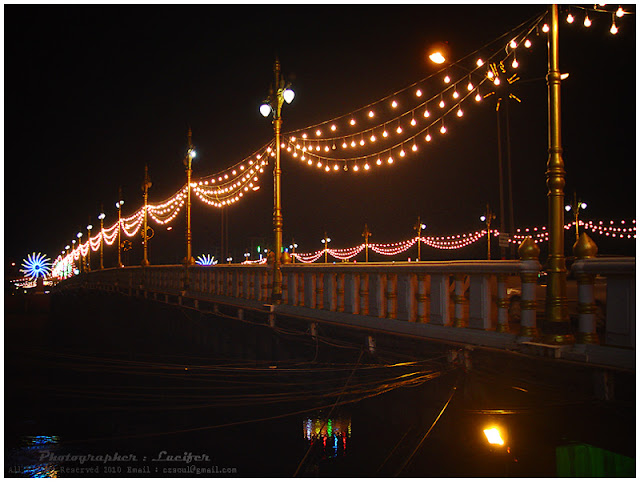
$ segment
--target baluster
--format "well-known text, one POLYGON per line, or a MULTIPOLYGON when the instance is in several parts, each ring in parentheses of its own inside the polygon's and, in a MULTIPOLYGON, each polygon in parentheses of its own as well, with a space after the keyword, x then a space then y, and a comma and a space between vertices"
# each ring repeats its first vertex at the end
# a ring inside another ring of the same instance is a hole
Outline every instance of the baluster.
POLYGON ((492 307, 490 283, 490 276, 485 274, 475 274, 470 275, 469 304, 470 302, 469 314, 469 327, 484 330, 490 330, 494 329, 494 325, 491 308, 492 307))
POLYGON ((324 278, 323 273, 320 272, 315 275, 315 281, 316 285, 315 292, 315 303, 314 308, 319 309, 324 308, 323 303, 324 278))
POLYGON ((369 277, 368 273, 360 273, 360 288, 359 290, 360 306, 359 314, 366 315, 369 313, 369 277))
POLYGON ((536 325, 536 295, 535 290, 540 264, 538 261, 540 250, 530 236, 527 236, 520 246, 518 251, 521 261, 520 273, 522 289, 521 303, 521 324, 520 335, 527 337, 536 337, 538 333, 536 325))
POLYGON ((289 304, 289 294, 288 287, 289 277, 289 273, 284 272, 282 278, 282 299, 281 303, 284 304, 289 304))
MULTIPOLYGON (((577 342, 581 344, 599 344, 599 338, 597 332, 597 318, 596 314, 597 308, 594 292, 595 275, 582 271, 583 263, 575 262, 574 269, 578 285, 578 327, 577 342)), ((573 246, 573 253, 577 260, 595 258, 597 254, 598 248, 591 238, 584 231, 573 246)))
POLYGON ((324 286, 323 307, 325 310, 336 311, 337 302, 336 285, 336 274, 332 272, 327 272, 324 274, 324 278, 323 282, 324 286))
POLYGON ((431 287, 430 291, 431 297, 431 323, 446 326, 450 326, 450 318, 449 307, 450 303, 449 290, 449 274, 438 274, 431 276, 431 287))
POLYGON ((497 327, 496 331, 502 333, 508 333, 509 329, 508 318, 509 300, 507 296, 507 289, 506 287, 507 275, 502 273, 497 275, 497 300, 498 314, 497 327))
POLYGON ((375 273, 370 278, 370 301, 369 305, 370 310, 369 314, 372 316, 383 317, 385 316, 385 304, 384 295, 386 282, 384 274, 380 273, 375 273))
POLYGON ((417 299, 417 318, 418 322, 423 323, 427 323, 427 311, 426 307, 427 295, 426 279, 427 275, 423 273, 419 273, 417 276, 418 282, 418 287, 416 301, 417 299))
POLYGON ((360 306, 358 294, 359 290, 359 283, 358 274, 350 272, 345 274, 344 279, 345 292, 344 299, 344 312, 348 313, 357 314, 359 313, 359 306, 360 306))
POLYGON ((466 323, 464 319, 464 307, 466 300, 464 294, 465 288, 464 284, 465 278, 464 274, 456 274, 454 278, 455 278, 455 293, 453 297, 454 307, 454 327, 465 327, 466 323))
POLYGON ((403 320, 415 322, 417 318, 417 277, 415 274, 407 273, 399 275, 397 282, 397 318, 403 320))
POLYGON ((398 276, 395 274, 388 273, 386 277, 386 318, 397 319, 397 303, 398 299, 397 295, 398 287, 398 276))
POLYGON ((345 274, 341 272, 341 273, 337 274, 336 284, 337 286, 336 292, 337 312, 345 312, 345 274))
POLYGON ((315 275, 311 272, 306 272, 304 279, 304 295, 303 306, 310 308, 316 308, 315 291, 316 288, 315 283, 315 275))

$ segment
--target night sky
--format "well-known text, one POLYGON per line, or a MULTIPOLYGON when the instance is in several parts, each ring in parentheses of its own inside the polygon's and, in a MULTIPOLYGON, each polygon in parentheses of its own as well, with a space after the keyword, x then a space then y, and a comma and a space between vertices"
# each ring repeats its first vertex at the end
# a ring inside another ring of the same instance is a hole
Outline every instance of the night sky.
MULTIPOLYGON (((348 112, 375 101, 437 71, 427 59, 427 50, 433 43, 447 41, 453 59, 462 57, 544 10, 545 6, 475 5, 409 5, 293 6, 289 5, 103 6, 5 5, 4 249, 6 262, 20 260, 34 250, 54 258, 89 221, 95 226, 103 202, 109 227, 116 218, 117 187, 123 188, 126 216, 141 207, 144 165, 148 163, 153 184, 149 201, 160 202, 183 186, 187 128, 190 124, 198 156, 194 163, 194 177, 212 174, 239 161, 272 139, 272 125, 257 110, 269 91, 276 54, 297 97, 283 108, 283 131, 301 128, 348 112)), ((450 235, 484 229, 479 217, 488 201, 496 212, 499 207, 495 101, 488 98, 482 105, 467 109, 467 115, 445 135, 405 161, 365 173, 324 173, 283 155, 284 245, 294 236, 300 251, 316 251, 326 229, 335 248, 359 245, 365 221, 372 233, 371 242, 394 242, 410 238, 418 215, 428 226, 425 235, 450 235)), ((571 74, 562 87, 562 134, 568 198, 575 190, 588 204, 584 219, 605 220, 635 219, 636 152, 636 69, 635 14, 618 19, 619 35, 609 34, 611 15, 593 13, 593 27, 582 27, 583 12, 575 8, 576 22, 568 26, 561 8, 560 69, 571 74)), ((516 227, 542 226, 548 224, 545 176, 547 157, 546 39, 540 35, 528 53, 519 56, 521 80, 511 87, 523 103, 510 105, 510 121, 516 227)), ((239 254, 250 247, 250 236, 272 241, 272 177, 270 172, 261 178, 262 188, 228 209, 230 248, 239 254)), ((214 253, 220 242, 220 212, 193 198, 193 254, 214 253)), ((184 255, 184 210, 169 231, 151 222, 157 233, 150 243, 151 264, 178 262, 184 255)), ((454 252, 423 251, 423 259, 483 257, 485 245, 454 252)), ((607 241, 594 237, 602 253, 635 254, 635 241, 607 241)), ((137 244, 129 263, 138 263, 141 253, 137 244)), ((111 247, 105 265, 115 264, 111 247)))

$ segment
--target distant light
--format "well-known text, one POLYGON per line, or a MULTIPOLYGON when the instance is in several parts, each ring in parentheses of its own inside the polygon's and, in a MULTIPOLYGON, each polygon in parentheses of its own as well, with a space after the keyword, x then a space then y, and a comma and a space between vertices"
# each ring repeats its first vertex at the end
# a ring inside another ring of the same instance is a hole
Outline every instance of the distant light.
POLYGON ((565 205, 565 209, 567 212, 571 211, 572 208, 571 205, 565 205))
POLYGON ((487 221, 486 220, 486 216, 482 215, 481 217, 480 215, 480 220, 483 222, 487 221))
POLYGON ((168 226, 167 229, 167 231, 171 231, 173 229, 172 226, 168 226))
POLYGON ((445 62, 446 60, 442 53, 440 52, 435 52, 430 55, 429 54, 429 59, 433 62, 437 64, 441 64, 445 62))
POLYGON ((621 6, 620 6, 616 12, 616 16, 619 18, 623 17, 624 16, 626 12, 625 13, 621 6))
POLYGON ((570 24, 574 22, 574 18, 572 14, 568 14, 566 19, 569 24, 570 22, 570 24))
POLYGON ((105 218, 106 217, 104 213, 100 213, 98 216, 99 221, 100 220, 104 220, 105 218))
POLYGON ((81 238, 82 236, 82 232, 78 232, 77 235, 78 238, 81 238))
POLYGON ((562 73, 560 77, 562 81, 563 80, 564 80, 569 77, 570 74, 568 73, 562 73))
POLYGON ((292 102, 295 96, 295 94, 293 90, 289 89, 285 89, 283 92, 283 97, 286 103, 289 104, 292 102))
POLYGON ((585 15, 584 24, 585 27, 590 27, 592 24, 592 22, 588 16, 589 15, 585 15))
POLYGON ((189 155, 192 159, 196 157, 196 153, 195 149, 190 149, 189 151, 189 155))
POLYGON ((496 86, 500 85, 501 82, 499 77, 495 77, 494 81, 493 82, 496 86))
POLYGON ((510 44, 508 45, 513 49, 517 48, 517 42, 515 40, 511 40, 510 44))
POLYGON ((519 65, 519 63, 518 63, 516 58, 515 57, 512 63, 512 67, 515 68, 517 68, 519 65))
POLYGON ((504 445, 504 441, 501 436, 500 433, 499 429, 495 427, 491 427, 493 428, 486 429, 484 430, 485 436, 486 436, 489 443, 495 445, 504 445))
POLYGON ((268 117, 270 115, 271 111, 271 107, 269 104, 265 103, 260 106, 260 112, 264 117, 268 117))
POLYGON ((548 33, 550 29, 548 24, 544 24, 542 28, 542 31, 546 33, 548 33))
POLYGON ((583 202, 584 203, 581 203, 580 207, 582 208, 580 209, 585 209, 587 208, 587 204, 583 202))
POLYGON ((426 229, 426 224, 422 223, 420 227, 422 228, 420 229, 426 229))
POLYGON ((449 84, 451 80, 449 76, 447 75, 446 75, 443 80, 444 82, 448 84, 448 82, 449 84))
POLYGON ((618 29, 616 25, 614 21, 610 29, 610 33, 615 35, 616 33, 617 35, 618 29))
POLYGON ((479 58, 476 63, 478 67, 481 67, 484 63, 484 61, 480 58, 479 58))
POLYGON ((90 223, 88 226, 87 224, 87 229, 89 230, 93 229, 93 227, 90 223))
POLYGON ((524 43, 525 48, 530 48, 532 44, 530 40, 528 39, 526 39, 524 43))
MULTIPOLYGON (((65 247, 66 250, 70 249, 70 247, 71 246, 67 245, 65 247)), ((11 264, 14 265, 15 265, 15 263, 11 264)))

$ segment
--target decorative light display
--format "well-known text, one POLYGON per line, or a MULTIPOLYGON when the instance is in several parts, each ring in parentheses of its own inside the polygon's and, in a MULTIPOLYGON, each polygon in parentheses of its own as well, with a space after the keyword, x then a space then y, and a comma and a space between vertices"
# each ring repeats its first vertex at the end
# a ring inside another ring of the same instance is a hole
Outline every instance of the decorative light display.
MULTIPOLYGON (((588 7, 577 5, 566 6, 567 12, 566 21, 569 24, 573 24, 576 18, 578 9, 584 12, 584 18, 582 24, 584 27, 589 28, 596 22, 602 23, 598 20, 594 20, 598 17, 607 17, 611 19, 611 23, 609 31, 612 35, 616 35, 619 31, 619 27, 616 23, 616 18, 620 19, 628 14, 633 14, 633 12, 627 12, 619 5, 615 10, 607 8, 607 4, 597 4, 592 7, 588 7)), ((547 32, 549 27, 545 24, 543 31, 547 32)))
POLYGON ((203 266, 212 266, 217 264, 219 260, 215 260, 211 255, 205 254, 201 254, 203 255, 198 256, 196 260, 196 264, 203 266))
POLYGON ((51 272, 51 260, 40 253, 32 253, 27 256, 27 258, 23 260, 22 264, 23 268, 19 270, 29 278, 34 280, 39 277, 46 278, 51 272))
POLYGON ((304 128, 289 132, 284 135, 286 150, 293 158, 327 173, 339 171, 368 172, 374 166, 393 165, 395 160, 403 161, 413 155, 420 155, 420 143, 433 140, 430 132, 436 131, 443 135, 453 126, 453 119, 462 120, 465 116, 465 107, 483 99, 482 91, 487 91, 486 82, 493 86, 501 85, 501 79, 515 81, 517 75, 508 69, 515 70, 520 64, 515 58, 516 49, 532 47, 530 38, 536 32, 545 15, 543 15, 529 20, 481 48, 430 76, 374 102, 340 116, 304 128))

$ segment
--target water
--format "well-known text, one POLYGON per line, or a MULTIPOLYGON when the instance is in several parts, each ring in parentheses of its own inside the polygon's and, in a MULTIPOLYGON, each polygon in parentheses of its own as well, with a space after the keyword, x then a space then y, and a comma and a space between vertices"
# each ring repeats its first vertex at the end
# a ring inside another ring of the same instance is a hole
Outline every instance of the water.
MULTIPOLYGON (((448 363, 445 347, 378 341, 378 352, 373 355, 361 350, 359 338, 338 338, 333 330, 321 329, 317 343, 300 330, 281 322, 277 335, 253 325, 238 327, 238 322, 202 316, 196 313, 108 297, 74 297, 54 302, 50 314, 5 314, 5 475, 28 477, 80 476, 85 477, 220 476, 228 477, 291 476, 458 476, 556 476, 556 448, 584 442, 629 457, 635 453, 634 403, 595 401, 577 372, 565 387, 534 365, 509 366, 492 354, 473 353, 474 367, 469 372, 448 363), (491 447, 482 430, 492 425, 500 426, 506 445, 491 447), (451 395, 451 400, 438 421, 433 424, 451 395)), ((635 385, 625 397, 634 401, 635 385)))

